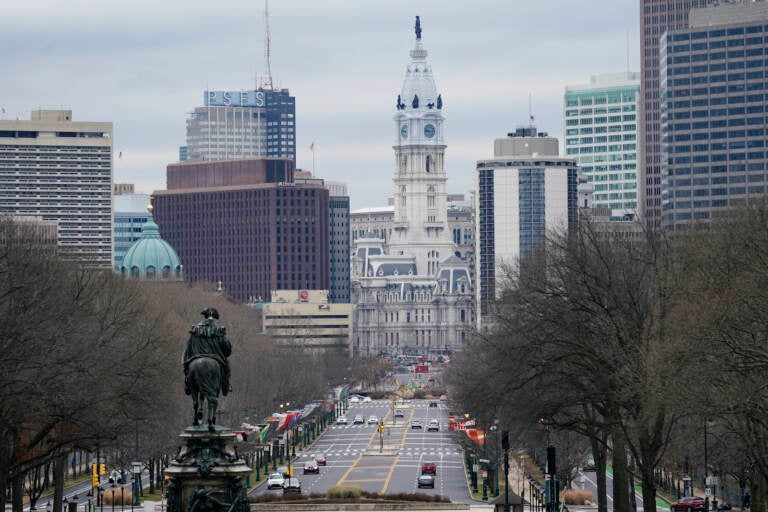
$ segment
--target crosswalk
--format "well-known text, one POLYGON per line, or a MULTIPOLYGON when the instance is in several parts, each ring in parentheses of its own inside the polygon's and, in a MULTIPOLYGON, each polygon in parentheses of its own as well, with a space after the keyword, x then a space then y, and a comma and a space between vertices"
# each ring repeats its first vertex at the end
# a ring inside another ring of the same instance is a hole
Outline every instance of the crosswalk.
MULTIPOLYGON (((435 448, 433 447, 411 447, 406 445, 405 447, 399 447, 398 449, 401 455, 419 455, 442 456, 461 454, 460 448, 456 447, 435 448)), ((348 449, 334 449, 320 452, 328 458, 343 456, 358 455, 367 453, 367 448, 352 448, 348 449)), ((298 460, 310 460, 313 455, 308 453, 297 456, 298 460)), ((375 453, 377 450, 373 450, 375 453)))

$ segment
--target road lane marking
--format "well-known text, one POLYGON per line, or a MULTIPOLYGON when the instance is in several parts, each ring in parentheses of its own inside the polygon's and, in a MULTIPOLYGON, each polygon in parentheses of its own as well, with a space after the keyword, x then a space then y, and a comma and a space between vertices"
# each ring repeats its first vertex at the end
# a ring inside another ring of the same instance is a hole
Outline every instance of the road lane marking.
POLYGON ((379 492, 382 494, 386 493, 386 491, 388 487, 390 482, 396 466, 399 460, 399 456, 396 456, 391 467, 381 491, 379 492))

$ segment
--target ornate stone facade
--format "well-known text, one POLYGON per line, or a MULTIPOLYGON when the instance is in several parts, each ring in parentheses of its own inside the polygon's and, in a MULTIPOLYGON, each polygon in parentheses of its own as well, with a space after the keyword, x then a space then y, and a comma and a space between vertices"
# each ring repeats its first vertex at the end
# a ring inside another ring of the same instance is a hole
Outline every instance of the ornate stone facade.
POLYGON ((443 130, 443 100, 437 90, 421 39, 420 24, 417 17, 415 46, 411 51, 402 89, 397 98, 394 120, 396 126, 394 198, 389 225, 384 232, 356 234, 352 259, 352 302, 357 305, 352 354, 360 357, 418 355, 434 358, 461 349, 470 332, 474 315, 471 273, 467 250, 462 252, 454 241, 448 218, 443 130))

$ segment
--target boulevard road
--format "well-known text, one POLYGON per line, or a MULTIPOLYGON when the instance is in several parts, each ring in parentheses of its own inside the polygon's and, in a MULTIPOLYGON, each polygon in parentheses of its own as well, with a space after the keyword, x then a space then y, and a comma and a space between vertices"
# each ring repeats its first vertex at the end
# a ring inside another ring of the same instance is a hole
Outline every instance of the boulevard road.
MULTIPOLYGON (((463 466, 462 452, 448 431, 447 411, 441 403, 436 407, 430 407, 427 400, 412 400, 396 406, 404 413, 404 418, 397 418, 394 424, 392 402, 387 400, 375 400, 371 402, 352 404, 346 414, 349 425, 334 425, 320 437, 314 446, 295 460, 295 474, 301 481, 303 493, 324 493, 333 486, 356 486, 372 492, 391 494, 420 492, 445 496, 455 502, 471 502, 463 466), (435 489, 417 489, 417 482, 422 462, 435 462, 437 469, 435 489), (303 473, 304 462, 310 460, 313 454, 325 454, 328 466, 321 466, 319 475, 303 473), (384 420, 385 430, 382 434, 377 433, 376 425, 366 423, 371 414, 384 420), (440 432, 427 432, 426 427, 429 419, 438 419, 440 423, 440 432), (352 421, 357 414, 364 416, 366 424, 353 426, 352 421), (423 430, 411 429, 411 422, 415 419, 421 421, 423 430)), ((280 489, 268 491, 263 484, 251 494, 281 493, 280 489)))

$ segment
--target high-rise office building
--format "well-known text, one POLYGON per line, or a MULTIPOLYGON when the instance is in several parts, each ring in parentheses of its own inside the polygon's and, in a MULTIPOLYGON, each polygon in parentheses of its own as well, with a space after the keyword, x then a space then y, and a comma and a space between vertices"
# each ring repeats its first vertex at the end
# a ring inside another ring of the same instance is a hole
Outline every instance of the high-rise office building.
POLYGON ((625 72, 592 76, 588 84, 571 85, 566 87, 565 98, 565 146, 566 156, 574 158, 579 166, 580 174, 594 187, 593 206, 597 208, 609 208, 611 220, 626 220, 635 218, 638 211, 637 136, 640 83, 639 73, 625 72))
POLYGON ((296 118, 295 99, 287 89, 275 90, 258 89, 247 91, 205 91, 202 107, 195 108, 186 122, 186 146, 180 147, 179 156, 181 161, 218 160, 252 158, 290 158, 295 164, 296 152, 295 140, 296 132, 296 118))
POLYGON ((167 190, 154 192, 154 216, 163 237, 176 251, 184 266, 185 277, 189 282, 206 281, 212 283, 221 282, 228 295, 237 301, 254 303, 269 297, 272 290, 284 289, 301 290, 329 290, 329 192, 322 184, 294 184, 294 167, 291 159, 247 159, 206 162, 193 162, 170 164, 167 169, 167 190))
POLYGON ((350 303, 350 199, 345 182, 327 182, 326 186, 329 191, 329 211, 330 219, 329 223, 330 235, 330 281, 329 300, 333 303, 350 303))
POLYGON ((141 194, 129 193, 127 194, 116 194, 113 199, 114 203, 114 270, 119 271, 126 253, 133 244, 142 237, 142 228, 147 222, 149 217, 147 209, 150 199, 148 194, 141 194))
POLYGON ((479 308, 478 321, 482 324, 482 316, 487 314, 489 305, 497 296, 496 282, 506 268, 516 269, 543 246, 547 233, 575 228, 578 218, 577 204, 578 170, 574 158, 560 158, 558 139, 536 131, 534 126, 518 128, 506 137, 494 141, 494 159, 477 162, 477 244, 476 259, 478 282, 476 297, 479 308))
POLYGON ((656 227, 660 225, 661 217, 661 143, 660 120, 660 88, 659 77, 660 73, 659 40, 665 31, 687 27, 690 8, 705 6, 709 0, 640 0, 641 71, 641 90, 642 106, 640 114, 640 171, 643 213, 649 225, 656 227))
POLYGON ((58 221, 58 243, 61 255, 91 267, 112 269, 113 247, 112 210, 112 122, 99 122, 73 121, 71 110, 40 110, 32 112, 30 120, 0 120, 0 214, 38 217, 43 221, 58 221))
POLYGON ((713 218, 727 208, 746 204, 752 199, 764 196, 766 191, 766 144, 768 133, 766 110, 768 66, 765 56, 768 51, 768 2, 746 2, 719 5, 690 11, 688 28, 667 31, 661 41, 661 94, 663 227, 670 228, 713 218))

